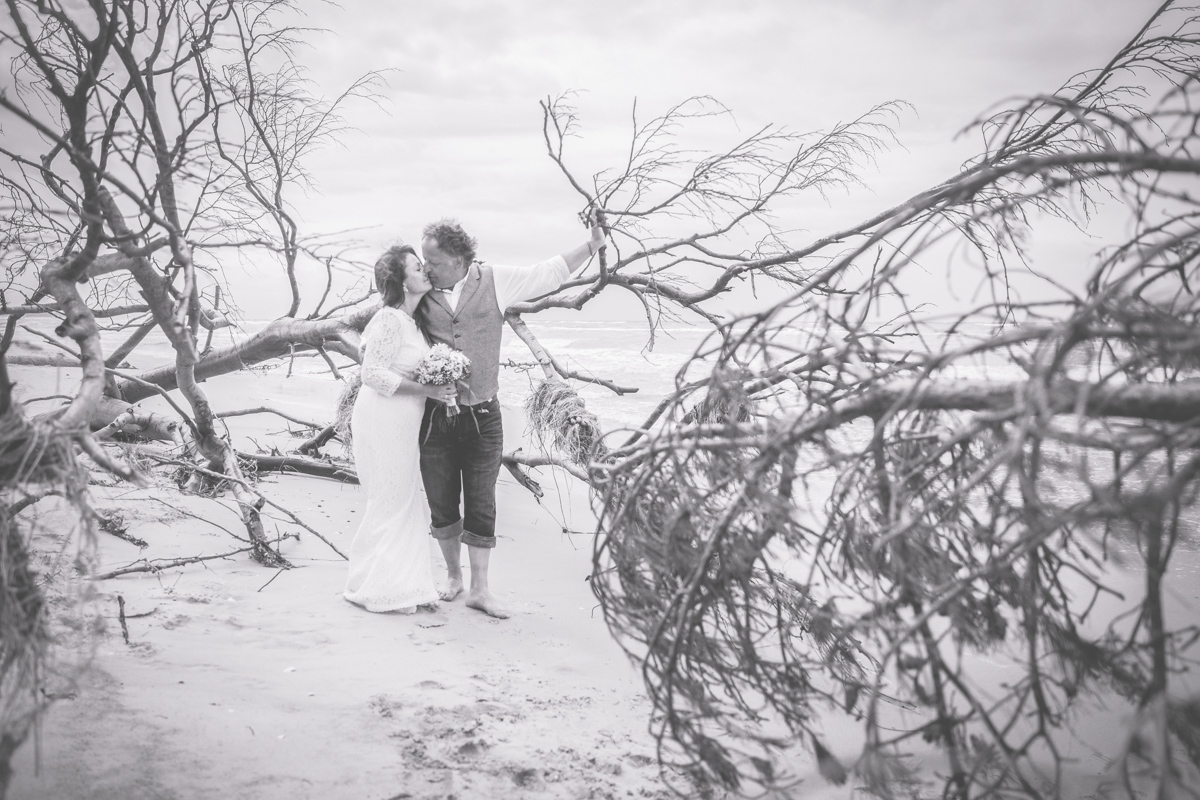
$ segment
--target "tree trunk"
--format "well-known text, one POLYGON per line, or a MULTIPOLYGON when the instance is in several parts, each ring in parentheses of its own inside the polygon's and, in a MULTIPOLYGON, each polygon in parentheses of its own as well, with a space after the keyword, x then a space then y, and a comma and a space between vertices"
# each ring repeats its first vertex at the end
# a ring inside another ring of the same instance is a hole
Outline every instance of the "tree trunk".
MULTIPOLYGON (((361 341, 361 332, 377 309, 373 307, 343 317, 321 320, 303 320, 283 318, 272 321, 263 330, 236 344, 202 355, 194 366, 195 381, 200 381, 217 376, 236 372, 248 367, 288 355, 290 346, 297 345, 307 348, 322 347, 358 360, 361 341)), ((176 365, 168 364, 148 371, 138 376, 143 380, 167 390, 177 388, 176 365)), ((118 386, 122 399, 133 402, 155 394, 151 388, 129 381, 118 380, 118 386)))

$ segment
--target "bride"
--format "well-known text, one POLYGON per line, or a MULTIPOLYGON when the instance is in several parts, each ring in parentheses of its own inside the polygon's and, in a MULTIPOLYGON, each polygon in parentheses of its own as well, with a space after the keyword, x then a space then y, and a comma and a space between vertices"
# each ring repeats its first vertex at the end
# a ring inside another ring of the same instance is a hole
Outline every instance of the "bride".
POLYGON ((430 510, 421 489, 418 434, 427 397, 444 402, 455 397, 456 387, 419 384, 411 379, 413 369, 430 348, 411 315, 421 299, 432 288, 423 266, 411 245, 393 246, 375 263, 375 279, 384 304, 367 325, 363 333, 362 386, 352 409, 351 424, 354 462, 367 498, 366 510, 350 547, 349 568, 344 597, 370 611, 414 613, 417 606, 436 605, 439 595, 435 588, 429 546, 430 510))

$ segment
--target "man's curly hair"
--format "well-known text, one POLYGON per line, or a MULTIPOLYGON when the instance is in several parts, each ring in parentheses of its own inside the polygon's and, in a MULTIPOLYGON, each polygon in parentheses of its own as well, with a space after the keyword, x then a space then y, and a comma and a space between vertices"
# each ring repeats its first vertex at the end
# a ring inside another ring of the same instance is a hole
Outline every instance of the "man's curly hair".
POLYGON ((424 227, 423 236, 434 240, 438 248, 450 256, 461 257, 467 265, 474 261, 476 256, 476 240, 466 233, 458 221, 450 218, 443 218, 424 227))

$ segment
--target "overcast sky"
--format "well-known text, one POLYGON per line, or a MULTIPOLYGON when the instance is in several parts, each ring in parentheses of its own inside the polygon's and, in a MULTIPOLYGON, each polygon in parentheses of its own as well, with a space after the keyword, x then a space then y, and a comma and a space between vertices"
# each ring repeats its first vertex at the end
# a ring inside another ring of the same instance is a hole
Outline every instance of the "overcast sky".
POLYGON ((953 173, 979 142, 954 135, 978 115, 1006 97, 1052 91, 1075 72, 1103 64, 1139 27, 1159 3, 1148 0, 957 0, 611 0, 599 4, 554 0, 341 0, 340 5, 305 4, 313 31, 300 55, 323 95, 334 95, 367 70, 388 70, 380 107, 358 101, 345 109, 352 130, 309 162, 317 190, 302 202, 309 231, 366 227, 358 236, 372 248, 417 237, 426 221, 454 215, 479 239, 481 256, 495 262, 524 264, 581 242, 577 197, 544 153, 538 100, 574 89, 583 127, 576 164, 582 175, 619 163, 627 146, 633 102, 646 117, 693 95, 712 95, 731 109, 742 133, 771 122, 801 132, 827 129, 888 100, 905 100, 914 107, 897 121, 899 145, 863 174, 870 189, 811 200, 803 219, 779 220, 784 227, 817 234, 864 217, 953 173))
MULTIPOLYGON (((479 241, 481 258, 499 263, 531 263, 582 243, 584 233, 575 216, 582 203, 543 150, 540 100, 574 90, 582 127, 566 158, 581 177, 620 164, 627 153, 634 102, 643 121, 694 95, 711 95, 733 111, 723 130, 725 145, 769 123, 797 132, 821 131, 858 117, 880 103, 899 99, 912 105, 896 119, 897 145, 861 172, 867 188, 797 201, 777 221, 799 243, 863 219, 954 173, 979 147, 977 136, 955 137, 971 120, 1009 98, 1051 91, 1076 72, 1101 65, 1140 27, 1158 5, 1157 0, 610 0, 600 4, 547 0, 299 0, 307 27, 297 59, 309 69, 316 93, 333 98, 366 72, 383 72, 378 102, 352 101, 343 111, 350 129, 307 161, 315 185, 306 196, 295 196, 307 234, 355 229, 364 262, 395 241, 416 242, 425 223, 444 216, 456 216, 479 241)), ((264 290, 238 294, 247 317, 273 317, 286 310, 289 298, 278 292, 278 272, 256 281, 232 265, 226 275, 264 290)), ((312 281, 305 312, 324 284, 317 268, 304 275, 312 281)), ((600 313, 637 315, 636 309, 597 302, 600 313)), ((17 123, 5 120, 4 135, 33 136, 17 123)))

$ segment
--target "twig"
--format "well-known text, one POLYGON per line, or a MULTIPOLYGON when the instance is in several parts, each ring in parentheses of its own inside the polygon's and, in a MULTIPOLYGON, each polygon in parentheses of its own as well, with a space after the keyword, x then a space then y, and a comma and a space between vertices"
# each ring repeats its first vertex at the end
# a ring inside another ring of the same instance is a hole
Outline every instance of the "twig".
POLYGON ((252 551, 255 547, 244 547, 236 550, 220 554, 208 556, 197 556, 174 559, 166 561, 155 561, 143 560, 134 563, 142 566, 130 566, 96 576, 94 580, 106 580, 128 574, 148 572, 156 572, 175 567, 212 560, 228 558, 235 555, 252 551))
POLYGON ((33 334, 41 338, 53 346, 64 351, 77 359, 81 358, 80 354, 52 337, 42 332, 23 324, 19 326, 28 332, 33 334))
POLYGON ((348 561, 348 557, 339 550, 335 545, 316 530, 302 521, 294 513, 264 496, 266 504, 286 514, 293 522, 311 533, 325 543, 336 553, 344 559, 348 561))
POLYGON ((302 419, 272 408, 264 406, 220 412, 215 414, 216 417, 223 418, 264 413, 276 415, 284 419, 306 427, 319 430, 326 426, 322 424, 302 419))
MULTIPOLYGON (((10 306, 0 309, 0 315, 13 314, 31 314, 48 313, 57 314, 61 313, 61 308, 56 304, 24 304, 26 305, 10 306)), ((133 305, 129 306, 116 306, 109 308, 92 310, 93 316, 99 318, 104 318, 145 313, 151 309, 148 305, 133 305)))
POLYGON ((57 355, 7 355, 6 360, 10 366, 35 366, 42 367, 51 366, 63 368, 79 368, 79 359, 70 359, 57 355))
POLYGON ((284 568, 280 568, 264 585, 259 588, 256 592, 260 592, 272 583, 284 570, 284 568))
POLYGON ((318 317, 314 315, 310 315, 310 319, 318 318, 323 319, 329 318, 338 311, 355 306, 369 299, 374 292, 373 288, 363 295, 335 306, 328 311, 318 317))
POLYGON ((31 398, 21 401, 23 405, 27 406, 32 403, 57 399, 69 401, 73 399, 70 395, 55 394, 41 397, 31 398))
POLYGON ((146 499, 157 501, 165 505, 173 511, 206 523, 218 528, 240 541, 248 541, 248 540, 234 533, 227 528, 212 520, 189 511, 186 509, 175 506, 158 497, 151 497, 146 499))
POLYGON ((564 368, 545 348, 528 327, 519 314, 508 312, 504 317, 509 326, 528 347, 547 378, 554 378, 556 374, 563 377, 602 386, 620 396, 639 392, 638 387, 625 387, 608 380, 564 368))
MULTIPOLYGON (((212 339, 217 326, 208 326, 207 331, 206 340, 201 352, 202 355, 210 351, 212 339)), ((215 287, 213 306, 212 307, 214 314, 219 313, 219 308, 221 297, 221 287, 219 283, 215 287)))
POLYGON ((324 347, 316 344, 316 349, 330 369, 335 379, 342 381, 344 379, 333 360, 328 354, 324 347))
POLYGON ((56 489, 52 489, 36 494, 27 496, 9 506, 8 513, 13 516, 43 499, 50 496, 62 496, 62 492, 56 489))
POLYGON ((118 594, 117 598, 119 609, 119 621, 123 636, 124 642, 128 645, 130 641, 125 612, 125 602, 122 596, 118 594))

